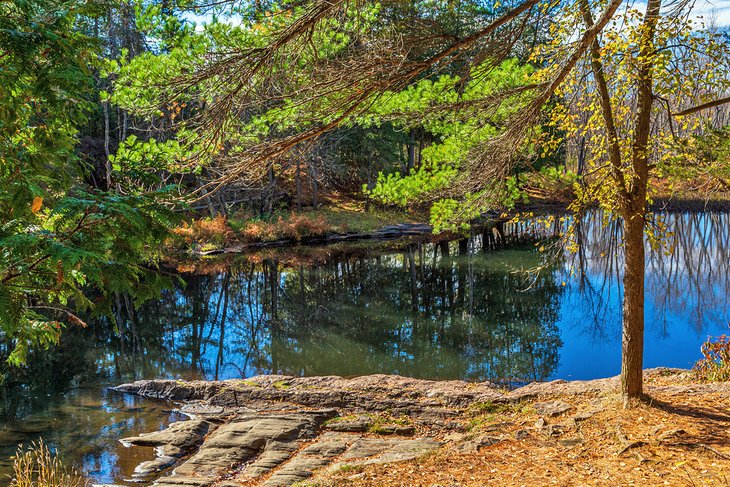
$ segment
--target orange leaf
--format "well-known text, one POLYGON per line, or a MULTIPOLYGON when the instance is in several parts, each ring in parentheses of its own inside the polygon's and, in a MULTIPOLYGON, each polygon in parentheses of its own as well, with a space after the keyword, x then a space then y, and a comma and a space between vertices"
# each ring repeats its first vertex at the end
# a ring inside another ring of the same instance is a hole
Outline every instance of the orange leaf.
POLYGON ((43 198, 38 196, 37 196, 33 198, 33 199, 31 207, 31 212, 36 213, 41 209, 43 202, 43 198))

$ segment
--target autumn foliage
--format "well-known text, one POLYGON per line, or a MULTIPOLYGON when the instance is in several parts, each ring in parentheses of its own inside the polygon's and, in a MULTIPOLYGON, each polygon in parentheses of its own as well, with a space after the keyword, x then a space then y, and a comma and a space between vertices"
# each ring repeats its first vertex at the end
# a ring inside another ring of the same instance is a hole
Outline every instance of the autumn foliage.
POLYGON ((323 216, 311 216, 299 213, 295 213, 285 218, 279 216, 275 222, 269 222, 261 220, 250 221, 245 224, 241 232, 242 238, 247 243, 272 241, 282 239, 288 239, 299 241, 305 238, 310 237, 321 236, 334 231, 340 230, 327 222, 323 216))
POLYGON ((211 218, 204 218, 184 223, 172 231, 177 238, 176 244, 192 248, 202 249, 220 248, 237 243, 251 243, 270 242, 278 240, 291 240, 299 242, 309 237, 323 236, 329 233, 347 230, 342 225, 336 226, 331 224, 321 215, 314 216, 298 213, 294 213, 285 217, 279 215, 275 221, 268 221, 260 219, 246 219, 241 222, 236 219, 229 221, 221 215, 211 218))
POLYGON ((189 223, 185 222, 180 226, 173 230, 173 234, 180 238, 185 244, 189 245, 198 244, 204 247, 209 246, 219 247, 224 246, 232 241, 234 237, 234 233, 228 224, 226 219, 223 215, 219 215, 213 218, 206 218, 195 220, 189 223))
POLYGON ((730 336, 723 335, 715 339, 709 339, 702 345, 701 350, 703 357, 695 365, 693 369, 699 379, 705 381, 717 381, 721 382, 730 380, 730 336))

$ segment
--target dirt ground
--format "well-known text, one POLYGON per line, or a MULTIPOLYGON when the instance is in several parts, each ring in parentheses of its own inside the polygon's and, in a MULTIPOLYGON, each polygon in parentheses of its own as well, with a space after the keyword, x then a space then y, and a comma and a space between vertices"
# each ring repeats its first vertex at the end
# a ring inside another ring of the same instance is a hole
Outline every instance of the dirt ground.
POLYGON ((512 485, 521 486, 562 485, 650 486, 659 485, 683 486, 730 485, 730 383, 694 384, 690 373, 665 375, 651 375, 646 381, 647 400, 628 410, 622 409, 620 398, 615 390, 560 393, 547 397, 528 398, 511 405, 483 405, 456 419, 463 424, 462 433, 450 433, 443 438, 444 446, 435 452, 412 461, 339 470, 316 478, 307 485, 400 486, 451 486, 512 485))

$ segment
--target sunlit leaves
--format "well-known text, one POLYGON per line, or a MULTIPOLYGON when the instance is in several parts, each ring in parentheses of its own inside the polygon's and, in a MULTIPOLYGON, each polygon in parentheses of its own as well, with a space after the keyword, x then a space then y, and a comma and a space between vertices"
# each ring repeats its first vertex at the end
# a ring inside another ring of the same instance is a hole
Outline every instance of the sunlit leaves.
MULTIPOLYGON (((0 2, 0 339, 11 346, 10 361, 18 366, 24 362, 30 349, 58 344, 64 324, 78 324, 79 320, 71 310, 86 310, 95 306, 86 295, 87 285, 105 293, 138 286, 144 276, 153 284, 160 281, 149 268, 141 266, 141 262, 153 263, 159 256, 159 247, 166 234, 170 213, 159 202, 162 192, 150 194, 132 190, 125 194, 103 193, 83 189, 83 167, 76 154, 78 129, 89 114, 92 79, 89 67, 93 59, 93 43, 74 28, 74 21, 86 6, 84 1, 31 1, 0 2)), ((131 169, 143 172, 149 153, 160 155, 151 142, 145 154, 128 167, 119 167, 129 178, 131 169)))
MULTIPOLYGON (((515 88, 527 83, 533 70, 530 66, 521 65, 514 58, 504 62, 498 67, 487 70, 479 65, 473 70, 467 83, 463 85, 458 77, 445 75, 434 80, 425 79, 400 92, 383 94, 378 104, 361 117, 364 124, 377 124, 382 120, 391 120, 404 126, 417 124, 436 136, 436 142, 423 150, 421 165, 404 176, 398 173, 379 174, 377 184, 369 193, 379 201, 404 206, 433 198, 435 192, 448 188, 459 174, 459 170, 470 150, 499 133, 503 122, 520 109, 530 99, 524 95, 517 95, 508 98, 488 113, 473 108, 479 105, 480 100, 486 99, 498 92, 515 88), (453 108, 457 103, 461 109, 453 108)), ((448 209, 453 207, 453 200, 443 200, 432 208, 432 218, 440 226, 446 226, 448 209)), ((510 194, 517 188, 507 189, 510 194)))

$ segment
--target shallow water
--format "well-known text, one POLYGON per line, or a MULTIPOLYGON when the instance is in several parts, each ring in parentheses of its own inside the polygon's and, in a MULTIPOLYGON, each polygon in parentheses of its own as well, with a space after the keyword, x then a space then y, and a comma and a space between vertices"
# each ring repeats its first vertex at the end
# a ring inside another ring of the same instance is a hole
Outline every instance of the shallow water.
MULTIPOLYGON (((37 407, 29 414, 20 418, 5 421, 0 428, 0 449, 2 456, 0 463, 0 474, 8 474, 12 463, 8 458, 19 444, 29 445, 40 437, 53 449, 61 452, 65 461, 96 481, 104 483, 120 482, 124 479, 132 479, 135 467, 140 463, 154 458, 153 448, 125 448, 117 440, 123 437, 161 429, 171 422, 183 419, 182 415, 173 411, 174 405, 111 392, 101 387, 88 385, 82 388, 76 388, 64 394, 50 395, 45 396, 45 407, 37 407)), ((9 480, 3 479, 0 486, 9 480)))
MULTIPOLYGON (((447 248, 431 243, 365 245, 258 254, 236 258, 231 262, 211 261, 198 267, 202 272, 181 274, 186 283, 164 293, 159 300, 135 306, 132 293, 117 300, 117 318, 124 340, 120 340, 110 323, 98 321, 88 330, 69 330, 60 349, 42 359, 26 380, 3 388, 0 430, 0 469, 8 470, 8 458, 20 442, 28 442, 40 436, 99 483, 124 483, 139 462, 152 457, 152 449, 125 449, 117 439, 158 428, 180 418, 171 405, 116 394, 103 387, 134 379, 164 377, 220 379, 275 373, 298 375, 393 373, 422 378, 488 380, 517 384, 533 380, 601 378, 618 374, 620 367, 620 285, 621 249, 617 245, 621 226, 600 224, 598 218, 590 218, 577 226, 578 253, 556 251, 551 240, 536 244, 532 237, 549 236, 553 231, 524 224, 507 226, 508 244, 504 249, 483 251, 482 236, 476 236, 463 246, 453 241, 447 248), (528 277, 519 270, 540 269, 528 277)), ((728 332, 730 276, 730 215, 721 213, 662 215, 676 234, 664 248, 649 252, 647 259, 645 366, 691 367, 700 355, 700 345, 707 337, 728 332)))

